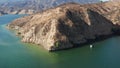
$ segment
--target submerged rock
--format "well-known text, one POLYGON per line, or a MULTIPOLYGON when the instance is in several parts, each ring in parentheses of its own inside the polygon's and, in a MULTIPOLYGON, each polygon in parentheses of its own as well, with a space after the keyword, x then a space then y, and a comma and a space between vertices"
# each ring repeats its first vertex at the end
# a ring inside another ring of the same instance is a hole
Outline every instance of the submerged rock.
POLYGON ((79 44, 83 44, 89 42, 91 39, 92 41, 109 36, 115 33, 119 33, 118 31, 120 30, 119 26, 120 22, 120 3, 116 1, 114 5, 113 3, 115 2, 105 2, 106 3, 88 4, 84 5, 80 5, 75 3, 70 3, 61 5, 55 8, 46 10, 46 11, 39 13, 38 13, 14 20, 12 23, 10 23, 8 27, 11 29, 16 30, 16 29, 16 25, 18 27, 17 30, 18 31, 20 32, 20 36, 22 36, 22 40, 23 42, 32 43, 36 44, 41 45, 46 49, 50 51, 58 50, 62 49, 71 48, 75 46, 82 46, 79 44))

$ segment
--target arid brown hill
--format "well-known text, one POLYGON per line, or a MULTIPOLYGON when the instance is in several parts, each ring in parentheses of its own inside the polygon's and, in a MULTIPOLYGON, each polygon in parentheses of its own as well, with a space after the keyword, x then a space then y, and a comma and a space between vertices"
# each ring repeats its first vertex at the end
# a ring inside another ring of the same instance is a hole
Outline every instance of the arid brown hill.
POLYGON ((86 43, 90 42, 95 41, 98 39, 102 39, 112 35, 120 32, 119 26, 120 22, 120 3, 118 2, 104 2, 106 3, 88 4, 84 5, 80 5, 75 3, 70 3, 62 5, 52 9, 50 9, 41 13, 34 14, 29 16, 25 16, 25 17, 14 20, 13 22, 8 25, 9 28, 17 31, 18 33, 22 38, 22 40, 23 42, 32 43, 36 44, 41 45, 46 49, 50 51, 52 51, 62 49, 71 48, 75 46, 82 46, 80 45, 86 43))

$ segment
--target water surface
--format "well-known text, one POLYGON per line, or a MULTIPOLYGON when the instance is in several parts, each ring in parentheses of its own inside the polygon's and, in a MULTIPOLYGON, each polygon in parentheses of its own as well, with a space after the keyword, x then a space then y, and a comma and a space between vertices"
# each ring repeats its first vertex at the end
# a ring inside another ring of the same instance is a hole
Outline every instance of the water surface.
POLYGON ((120 37, 116 37, 112 38, 99 42, 93 44, 94 46, 94 48, 90 49, 88 44, 88 46, 87 46, 76 48, 68 50, 59 51, 55 52, 51 52, 53 53, 47 51, 43 48, 39 46, 28 44, 22 43, 18 37, 12 32, 6 29, 5 26, 5 25, 13 20, 22 16, 25 16, 23 15, 5 15, 0 17, 0 68, 120 68, 120 37))

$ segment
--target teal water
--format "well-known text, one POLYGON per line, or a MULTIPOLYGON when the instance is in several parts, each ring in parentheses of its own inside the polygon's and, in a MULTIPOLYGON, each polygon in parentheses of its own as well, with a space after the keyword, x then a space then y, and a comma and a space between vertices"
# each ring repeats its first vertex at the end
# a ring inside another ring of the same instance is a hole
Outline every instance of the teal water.
POLYGON ((94 48, 90 49, 89 46, 79 47, 80 48, 75 48, 68 50, 59 51, 55 52, 49 52, 47 51, 43 48, 39 46, 28 44, 22 43, 18 37, 12 32, 8 30, 5 28, 5 24, 6 24, 19 17, 24 16, 22 15, 5 15, 0 17, 0 68, 120 68, 120 37, 116 37, 112 38, 99 42, 93 44, 94 46, 94 48))

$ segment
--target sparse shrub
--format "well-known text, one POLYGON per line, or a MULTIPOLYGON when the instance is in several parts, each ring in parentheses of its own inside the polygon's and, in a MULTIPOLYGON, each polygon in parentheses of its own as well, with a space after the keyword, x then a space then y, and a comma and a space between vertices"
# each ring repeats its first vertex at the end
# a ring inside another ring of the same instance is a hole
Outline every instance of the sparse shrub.
POLYGON ((60 42, 57 41, 55 44, 55 47, 59 47, 60 43, 60 42))
POLYGON ((20 32, 16 33, 19 35, 22 33, 20 32))

